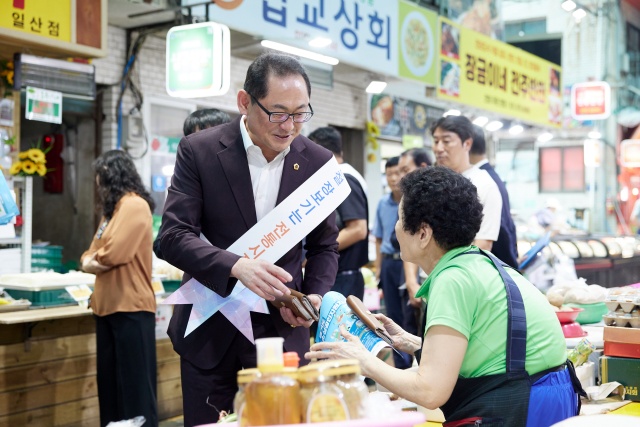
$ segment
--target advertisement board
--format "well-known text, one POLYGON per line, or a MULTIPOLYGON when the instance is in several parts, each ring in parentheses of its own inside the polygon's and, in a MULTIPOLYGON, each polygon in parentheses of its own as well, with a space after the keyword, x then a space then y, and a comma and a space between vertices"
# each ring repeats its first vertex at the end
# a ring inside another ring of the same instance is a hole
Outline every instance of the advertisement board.
POLYGON ((611 112, 611 104, 610 85, 606 82, 601 81, 597 82, 587 82, 574 84, 571 88, 571 114, 573 118, 580 121, 591 120, 599 120, 608 118, 611 112))
POLYGON ((560 127, 562 119, 561 68, 550 62, 522 50, 460 26, 444 18, 440 18, 440 41, 438 91, 438 97, 504 115, 547 126, 560 127))

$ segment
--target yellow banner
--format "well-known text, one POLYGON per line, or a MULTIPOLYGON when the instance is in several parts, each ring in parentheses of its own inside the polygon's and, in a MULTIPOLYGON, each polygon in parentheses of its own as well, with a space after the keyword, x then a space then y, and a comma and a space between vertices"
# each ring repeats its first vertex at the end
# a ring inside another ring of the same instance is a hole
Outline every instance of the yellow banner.
POLYGON ((548 126, 560 127, 562 118, 561 67, 522 50, 460 26, 444 18, 440 18, 440 44, 438 90, 439 98, 458 102, 467 105, 548 126))
POLYGON ((0 27, 63 41, 71 42, 71 0, 58 0, 54 2, 50 0, 0 0, 0 27))

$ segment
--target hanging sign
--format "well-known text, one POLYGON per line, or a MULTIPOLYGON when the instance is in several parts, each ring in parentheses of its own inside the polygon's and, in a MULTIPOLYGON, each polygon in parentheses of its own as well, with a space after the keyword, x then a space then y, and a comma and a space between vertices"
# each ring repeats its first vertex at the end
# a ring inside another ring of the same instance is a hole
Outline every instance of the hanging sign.
POLYGON ((574 119, 581 121, 606 119, 610 116, 611 108, 611 102, 610 87, 608 83, 600 81, 601 82, 587 82, 574 84, 571 89, 571 113, 574 119))
POLYGON ((30 87, 26 87, 26 119, 46 122, 60 124, 62 123, 62 93, 60 92, 30 87))
POLYGON ((620 162, 621 166, 629 168, 635 168, 640 167, 640 139, 630 139, 620 142, 620 162))
POLYGON ((168 94, 175 97, 190 98, 224 95, 228 91, 230 83, 230 34, 228 26, 211 22, 186 25, 171 28, 167 34, 166 43, 166 89, 168 94))

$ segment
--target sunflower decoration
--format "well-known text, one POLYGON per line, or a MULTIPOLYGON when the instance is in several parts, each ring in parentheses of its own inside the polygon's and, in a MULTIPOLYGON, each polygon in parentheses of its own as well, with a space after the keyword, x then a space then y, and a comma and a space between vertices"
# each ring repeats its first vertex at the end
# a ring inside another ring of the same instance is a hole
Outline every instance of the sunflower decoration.
POLYGON ((36 174, 40 176, 45 176, 50 169, 47 169, 46 164, 46 153, 51 150, 52 146, 47 147, 44 151, 40 147, 40 140, 37 145, 37 146, 21 152, 18 155, 18 161, 14 162, 10 169, 10 174, 20 176, 32 176, 36 174))
POLYGON ((0 59, 0 88, 4 87, 4 94, 0 92, 0 95, 6 95, 10 94, 13 86, 14 80, 14 65, 13 61, 0 59))

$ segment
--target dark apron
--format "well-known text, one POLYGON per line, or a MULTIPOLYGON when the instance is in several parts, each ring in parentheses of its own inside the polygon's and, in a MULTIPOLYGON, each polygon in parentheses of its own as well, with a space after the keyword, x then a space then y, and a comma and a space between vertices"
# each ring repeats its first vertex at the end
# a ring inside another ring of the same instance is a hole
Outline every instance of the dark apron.
MULTIPOLYGON (((450 398, 441 408, 447 421, 442 426, 453 427, 468 425, 526 427, 531 386, 535 381, 547 373, 562 369, 565 365, 560 366, 530 377, 525 368, 527 327, 524 303, 519 288, 505 270, 501 261, 488 251, 473 251, 457 255, 480 254, 488 257, 500 274, 506 289, 508 317, 506 351, 506 373, 472 378, 459 377, 450 398)), ((575 390, 582 390, 576 379, 575 373, 571 372, 575 390)))

